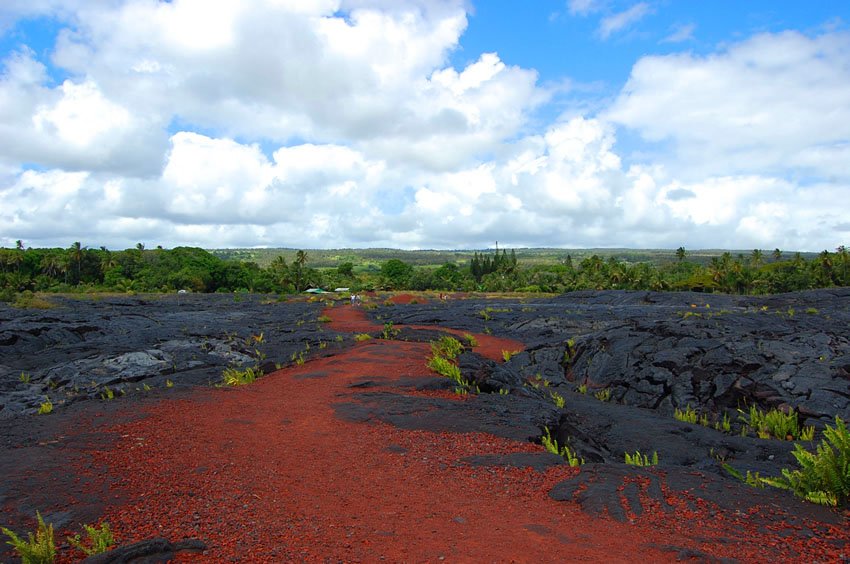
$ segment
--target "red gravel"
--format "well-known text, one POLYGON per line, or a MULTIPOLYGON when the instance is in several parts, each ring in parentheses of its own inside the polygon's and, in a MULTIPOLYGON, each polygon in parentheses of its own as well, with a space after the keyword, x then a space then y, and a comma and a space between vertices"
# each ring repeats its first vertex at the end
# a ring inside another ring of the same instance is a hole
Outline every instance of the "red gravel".
MULTIPOLYGON (((542 451, 541 446, 479 434, 457 434, 408 431, 375 422, 353 423, 337 419, 331 405, 363 392, 346 386, 359 378, 379 376, 388 380, 432 376, 424 365, 428 344, 372 340, 339 354, 275 372, 243 388, 197 390, 190 398, 165 400, 148 407, 146 417, 116 427, 122 438, 114 448, 97 455, 117 482, 116 494, 122 497, 104 516, 124 543, 156 536, 203 539, 210 548, 203 556, 180 556, 181 560, 274 562, 291 561, 483 561, 554 562, 585 560, 619 562, 675 560, 680 547, 714 556, 756 560, 837 560, 848 532, 836 529, 827 537, 797 547, 777 533, 747 526, 746 515, 719 515, 703 504, 694 510, 672 496, 669 501, 678 509, 673 514, 652 508, 628 524, 588 516, 574 504, 550 500, 549 488, 579 470, 559 466, 541 474, 530 469, 471 467, 460 462, 466 455, 542 451)), ((346 306, 326 309, 335 330, 362 332, 376 329, 358 308, 346 306)), ((499 359, 502 351, 522 348, 519 343, 476 334, 480 352, 499 359)))

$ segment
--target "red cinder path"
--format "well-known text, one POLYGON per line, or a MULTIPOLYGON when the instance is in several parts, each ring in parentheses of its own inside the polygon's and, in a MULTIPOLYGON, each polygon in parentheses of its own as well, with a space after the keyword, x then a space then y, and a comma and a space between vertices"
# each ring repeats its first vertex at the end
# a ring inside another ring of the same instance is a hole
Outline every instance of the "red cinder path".
MULTIPOLYGON (((468 455, 542 450, 541 446, 479 434, 449 434, 402 430, 377 422, 353 423, 337 419, 332 405, 363 391, 347 387, 358 380, 433 377, 424 364, 430 348, 425 344, 372 339, 342 353, 270 374, 252 385, 239 388, 199 390, 188 399, 166 400, 147 408, 145 417, 119 426, 120 442, 98 458, 118 481, 116 494, 123 500, 104 515, 123 543, 158 536, 202 539, 210 546, 206 554, 181 556, 180 560, 275 562, 293 561, 327 562, 457 562, 674 561, 677 553, 657 546, 686 547, 721 557, 782 557, 783 547, 760 550, 778 541, 767 533, 740 543, 715 544, 712 534, 739 537, 756 534, 728 521, 719 525, 737 530, 718 533, 698 522, 699 515, 648 514, 631 524, 590 517, 572 503, 555 502, 546 496, 551 486, 579 470, 559 466, 541 474, 530 469, 474 468, 458 462, 468 455)), ((333 329, 357 332, 380 329, 368 322, 359 308, 347 306, 326 309, 333 329)), ((499 359, 502 350, 522 349, 522 344, 478 334, 478 351, 499 359)))

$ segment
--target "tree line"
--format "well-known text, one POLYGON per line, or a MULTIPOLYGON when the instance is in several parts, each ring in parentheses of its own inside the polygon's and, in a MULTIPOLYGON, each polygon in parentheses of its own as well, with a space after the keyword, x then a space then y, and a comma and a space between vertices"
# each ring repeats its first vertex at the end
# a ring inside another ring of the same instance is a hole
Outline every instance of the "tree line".
POLYGON ((620 289, 639 290, 717 292, 739 294, 767 294, 826 287, 850 285, 850 257, 844 245, 832 252, 824 251, 808 261, 798 253, 792 255, 776 250, 769 254, 757 249, 748 255, 725 253, 704 264, 689 261, 686 250, 681 246, 676 253, 676 259, 660 265, 601 258, 597 254, 575 262, 569 257, 556 263, 525 266, 517 263, 515 252, 475 253, 470 261, 459 264, 450 262, 438 267, 414 266, 399 259, 386 260, 377 270, 361 270, 352 262, 341 263, 335 268, 311 268, 307 251, 298 251, 290 263, 279 255, 265 269, 253 262, 221 259, 200 248, 188 247, 146 249, 143 244, 121 251, 84 247, 77 241, 67 248, 27 248, 19 241, 15 248, 0 248, 0 300, 11 301, 21 292, 72 292, 76 291, 167 292, 186 290, 197 292, 225 292, 296 293, 311 287, 330 289, 345 287, 355 291, 375 289, 452 291, 543 292, 620 289))

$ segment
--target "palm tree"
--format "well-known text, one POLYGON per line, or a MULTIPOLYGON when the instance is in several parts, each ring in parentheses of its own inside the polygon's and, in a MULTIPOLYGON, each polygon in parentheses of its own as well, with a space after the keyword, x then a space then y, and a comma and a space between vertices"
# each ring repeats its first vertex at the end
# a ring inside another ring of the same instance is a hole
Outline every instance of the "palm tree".
POLYGON ((676 251, 676 256, 679 262, 681 262, 685 259, 686 255, 686 249, 682 246, 680 246, 676 251))
POLYGON ((42 258, 39 265, 43 273, 48 276, 55 278, 56 276, 65 272, 65 262, 59 254, 51 253, 44 256, 42 258))
POLYGON ((753 249, 751 256, 751 261, 753 268, 757 268, 761 265, 763 258, 763 252, 759 249, 753 249))
POLYGON ((304 266, 308 260, 308 256, 305 250, 300 250, 296 252, 296 257, 294 262, 298 263, 301 267, 305 267, 304 266))
POLYGON ((78 285, 81 277, 81 263, 83 256, 83 248, 80 242, 74 242, 71 246, 68 251, 68 258, 70 263, 76 263, 77 276, 76 281, 78 285))
POLYGON ((778 262, 782 259, 782 251, 778 248, 776 248, 772 253, 774 260, 778 262))

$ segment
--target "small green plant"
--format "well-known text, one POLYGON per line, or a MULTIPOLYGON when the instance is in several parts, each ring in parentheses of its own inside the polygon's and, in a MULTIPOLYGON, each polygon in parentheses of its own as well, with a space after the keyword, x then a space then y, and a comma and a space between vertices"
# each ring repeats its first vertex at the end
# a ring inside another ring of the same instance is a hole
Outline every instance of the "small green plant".
POLYGON ((338 342, 343 342, 344 339, 342 335, 340 334, 339 334, 335 336, 335 341, 338 342))
POLYGON ((513 356, 518 355, 520 351, 516 350, 514 351, 502 350, 502 357, 505 362, 508 362, 513 356))
POLYGON ((488 311, 486 309, 484 310, 480 310, 478 313, 481 318, 486 321, 488 321, 492 319, 492 318, 488 311))
POLYGON ((67 538, 70 545, 81 551, 88 556, 92 556, 106 552, 115 544, 114 534, 110 531, 108 523, 104 522, 98 527, 90 525, 83 525, 88 541, 84 544, 79 534, 67 538))
POLYGON ((728 414, 724 412, 721 418, 715 424, 715 429, 722 432, 729 433, 731 430, 731 421, 728 414))
POLYGON ((583 395, 587 393, 588 389, 587 385, 585 384, 581 384, 576 388, 576 392, 577 392, 583 395))
POLYGON ((38 411, 38 415, 46 415, 52 413, 54 407, 49 397, 45 396, 45 401, 40 404, 38 411))
POLYGON ((465 341, 467 346, 471 348, 477 347, 479 343, 478 342, 475 336, 469 333, 464 333, 463 338, 465 341))
POLYGON ((37 512, 37 528, 35 534, 29 532, 27 540, 22 539, 14 532, 4 527, 0 529, 4 534, 11 539, 6 543, 11 545, 25 564, 49 564, 55 561, 56 555, 56 550, 53 526, 45 523, 39 512, 37 512))
POLYGON ((459 367, 447 359, 441 356, 432 356, 428 361, 427 366, 435 372, 449 378, 455 382, 460 383, 462 379, 459 367))
POLYGON ((564 364, 572 364, 576 354, 575 347, 575 339, 571 338, 567 340, 564 355, 564 364))
POLYGON ((798 443, 792 453, 800 467, 793 470, 783 469, 781 478, 762 478, 761 481, 772 486, 792 491, 797 496, 818 504, 834 506, 846 504, 850 498, 850 433, 841 417, 835 417, 836 427, 827 425, 823 433, 823 439, 814 452, 807 450, 798 443))
POLYGON ((499 395, 509 395, 509 391, 507 389, 501 388, 498 390, 499 395))
POLYGON ((556 392, 550 392, 550 396, 556 406, 560 409, 564 408, 565 404, 565 400, 563 396, 562 396, 556 392))
POLYGON ((455 338, 448 336, 442 336, 436 341, 432 341, 430 344, 432 352, 434 356, 441 356, 448 359, 455 359, 464 349, 463 345, 455 338))
POLYGON ((108 401, 114 399, 114 392, 108 386, 103 388, 103 390, 101 394, 101 399, 107 400, 108 401))
POLYGON ((541 438, 541 443, 548 452, 563 457, 570 467, 577 467, 584 464, 584 459, 578 457, 576 453, 568 446, 560 446, 555 438, 553 439, 548 428, 544 428, 544 433, 541 438))
POLYGON ((381 334, 381 338, 387 340, 395 339, 401 331, 394 327, 393 321, 389 321, 384 324, 383 329, 381 334))
POLYGON ((644 454, 641 454, 639 450, 632 455, 625 453, 625 464, 630 465, 643 467, 650 466, 658 465, 659 459, 657 451, 654 452, 651 458, 644 454))
POLYGON ((222 375, 222 380, 225 386, 235 386, 244 385, 252 383, 258 378, 262 376, 262 370, 257 367, 248 367, 243 369, 233 366, 229 366, 224 371, 222 375))
POLYGON ((25 384, 29 384, 31 381, 31 376, 27 373, 22 371, 19 377, 19 381, 25 384))
POLYGON ((143 383, 142 390, 142 391, 147 392, 151 390, 151 386, 146 383, 143 383))
POLYGON ((594 397, 600 401, 606 402, 610 400, 611 396, 611 391, 608 387, 603 389, 599 390, 594 393, 594 397))
POLYGON ((165 384, 166 388, 171 388, 175 385, 174 384, 170 379, 166 379, 166 380, 165 384))
POLYGON ((492 335, 492 330, 488 327, 485 326, 483 329, 483 333, 486 335, 492 335))
POLYGON ((739 420, 747 427, 753 429, 759 438, 767 439, 772 437, 782 440, 793 440, 802 438, 804 436, 813 437, 814 429, 800 426, 798 415, 795 410, 790 409, 787 413, 778 409, 774 409, 764 412, 755 406, 751 406, 748 412, 739 409, 739 420))
POLYGON ((806 315, 807 314, 812 315, 817 315, 819 312, 818 308, 810 307, 805 310, 806 315))
POLYGON ((331 317, 326 315, 322 315, 317 318, 317 321, 321 323, 328 323, 332 321, 331 317))
POLYGON ((323 341, 320 341, 319 344, 319 348, 320 350, 328 348, 327 347, 327 343, 323 341))
POLYGON ((359 333, 354 336, 355 341, 360 342, 366 341, 372 339, 371 335, 367 333, 359 333))

